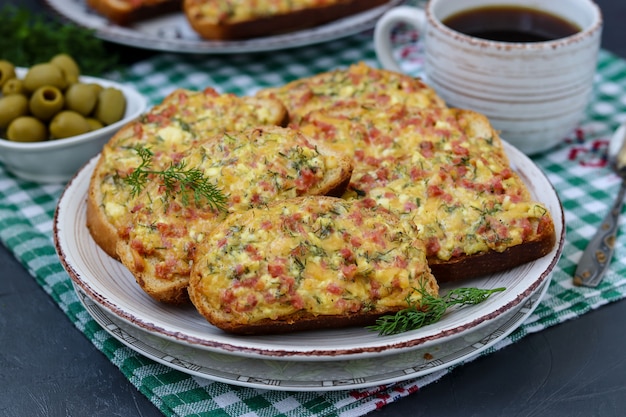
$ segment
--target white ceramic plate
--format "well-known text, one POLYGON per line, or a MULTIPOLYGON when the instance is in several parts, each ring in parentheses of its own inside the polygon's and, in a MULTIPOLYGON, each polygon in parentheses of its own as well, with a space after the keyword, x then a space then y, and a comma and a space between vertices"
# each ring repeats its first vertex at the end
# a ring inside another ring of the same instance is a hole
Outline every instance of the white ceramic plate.
POLYGON ((393 355, 353 360, 325 361, 280 361, 268 359, 263 360, 207 351, 193 346, 172 342, 130 325, 103 309, 86 295, 75 285, 76 292, 89 314, 110 334, 125 345, 137 352, 162 364, 188 374, 240 386, 283 391, 325 391, 355 389, 394 383, 423 376, 471 359, 507 336, 525 321, 534 310, 547 290, 549 279, 527 301, 481 329, 468 335, 428 347, 393 355))
POLYGON ((388 4, 371 9, 355 15, 313 28, 284 34, 238 41, 212 41, 201 39, 191 28, 182 12, 146 20, 129 26, 121 26, 113 24, 88 7, 85 0, 44 0, 56 13, 78 25, 94 30, 99 38, 116 43, 153 50, 192 53, 212 53, 216 54, 269 51, 316 44, 345 37, 373 28, 378 18, 391 7, 399 5, 404 0, 391 0, 388 4))
POLYGON ((498 319, 502 315, 518 307, 531 297, 548 279, 560 256, 564 241, 564 220, 562 206, 554 189, 541 170, 527 157, 510 145, 505 144, 511 162, 531 190, 534 198, 544 203, 552 213, 555 223, 557 243, 551 253, 542 258, 505 272, 463 282, 463 286, 485 288, 507 287, 505 291, 497 293, 479 305, 449 311, 439 322, 414 331, 383 337, 374 332, 358 327, 342 329, 299 332, 285 335, 243 336, 228 334, 210 325, 193 307, 175 307, 156 302, 142 291, 128 270, 120 263, 111 258, 94 243, 85 224, 86 195, 91 173, 96 162, 96 157, 86 165, 68 185, 60 199, 54 219, 54 234, 55 244, 61 261, 75 283, 102 307, 124 321, 160 337, 206 350, 243 356, 291 360, 335 360, 358 359, 399 353, 443 343, 457 337, 465 337, 498 319))

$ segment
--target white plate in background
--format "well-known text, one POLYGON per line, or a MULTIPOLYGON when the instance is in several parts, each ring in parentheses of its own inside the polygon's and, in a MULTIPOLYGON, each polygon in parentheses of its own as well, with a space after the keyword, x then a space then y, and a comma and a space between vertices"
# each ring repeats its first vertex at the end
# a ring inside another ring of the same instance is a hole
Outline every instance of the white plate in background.
POLYGON ((97 37, 112 42, 140 48, 181 53, 206 53, 221 54, 270 51, 315 44, 342 38, 374 28, 378 18, 390 8, 398 5, 405 0, 392 0, 387 4, 341 19, 318 26, 288 33, 246 40, 228 41, 214 41, 202 39, 193 31, 182 11, 146 20, 127 26, 113 24, 90 8, 84 0, 45 0, 49 7, 62 17, 80 26, 94 30, 97 37))

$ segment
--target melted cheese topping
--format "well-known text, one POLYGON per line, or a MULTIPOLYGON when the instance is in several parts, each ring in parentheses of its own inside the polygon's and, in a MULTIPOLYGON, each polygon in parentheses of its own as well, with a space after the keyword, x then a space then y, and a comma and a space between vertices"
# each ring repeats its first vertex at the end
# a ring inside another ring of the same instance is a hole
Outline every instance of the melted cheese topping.
POLYGON ((129 265, 130 269, 136 271, 151 271, 150 275, 160 279, 171 279, 176 276, 188 274, 195 253, 196 245, 205 239, 212 229, 229 214, 269 203, 279 198, 291 198, 307 193, 314 193, 324 181, 328 172, 338 167, 337 156, 321 153, 317 147, 299 132, 288 128, 273 127, 252 129, 238 134, 227 133, 199 145, 182 154, 181 159, 185 164, 185 169, 199 168, 227 197, 227 213, 217 211, 203 201, 196 205, 191 195, 187 204, 182 202, 183 194, 179 192, 168 197, 166 188, 160 178, 154 178, 132 203, 129 220, 122 236, 128 240, 130 248, 135 252, 134 265, 129 265))
POLYGON ((195 291, 210 308, 209 316, 213 315, 234 323, 248 324, 265 319, 277 320, 302 311, 315 315, 342 315, 358 313, 376 313, 394 311, 407 306, 407 298, 417 301, 422 297, 414 288, 422 288, 430 294, 437 296, 438 287, 427 265, 423 248, 395 217, 372 210, 368 210, 339 198, 320 198, 309 197, 255 209, 229 217, 211 236, 211 244, 207 247, 192 274, 190 291, 195 291))
POLYGON ((334 5, 345 0, 231 0, 186 0, 186 7, 192 9, 197 10, 194 14, 202 15, 202 19, 215 25, 224 24, 231 24, 244 21, 291 13, 300 10, 334 5))
POLYGON ((338 104, 333 108, 308 114, 300 123, 301 130, 307 135, 328 141, 339 150, 354 155, 355 166, 347 198, 371 199, 372 203, 383 207, 416 224, 419 238, 427 242, 427 256, 445 260, 462 255, 470 255, 491 250, 500 251, 523 242, 552 221, 547 209, 539 203, 532 201, 523 182, 511 169, 499 139, 484 117, 473 112, 450 109, 418 109, 399 104, 385 107, 384 111, 352 101, 338 104))
POLYGON ((419 108, 436 107, 445 107, 443 100, 437 96, 435 92, 419 79, 395 72, 371 68, 363 63, 357 63, 348 68, 323 73, 312 77, 297 80, 280 87, 261 90, 256 96, 276 98, 282 101, 289 110, 292 123, 297 123, 300 119, 313 110, 323 109, 348 101, 359 101, 362 105, 388 106, 400 103, 419 108))
POLYGON ((103 148, 102 157, 104 166, 102 171, 106 173, 101 180, 102 205, 110 223, 117 227, 123 226, 126 222, 132 199, 130 187, 122 180, 142 162, 134 147, 139 146, 148 148, 153 152, 152 165, 155 169, 165 168, 171 164, 179 162, 183 153, 196 144, 225 131, 240 131, 250 127, 278 124, 276 113, 269 105, 260 105, 259 101, 251 98, 242 98, 229 94, 218 94, 213 88, 198 92, 180 89, 173 92, 159 105, 154 107, 129 128, 124 130, 103 148))

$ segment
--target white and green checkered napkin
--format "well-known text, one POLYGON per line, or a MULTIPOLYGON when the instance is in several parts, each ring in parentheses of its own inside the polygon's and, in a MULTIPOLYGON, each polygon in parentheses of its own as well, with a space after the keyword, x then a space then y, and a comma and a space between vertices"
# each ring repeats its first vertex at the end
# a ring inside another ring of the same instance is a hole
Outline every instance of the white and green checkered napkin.
MULTIPOLYGON (((80 330, 166 415, 190 416, 360 416, 413 392, 450 372, 446 369, 417 379, 377 388, 347 391, 292 393, 243 388, 191 376, 157 363, 138 354, 109 335, 85 311, 55 253, 52 238, 52 216, 63 185, 39 185, 19 180, 6 173, 0 164, 0 238, 80 330)), ((604 51, 600 57, 594 100, 586 120, 560 147, 534 160, 547 174, 557 190, 564 206, 567 226, 567 239, 563 254, 544 300, 520 328, 484 353, 488 354, 518 340, 528 334, 576 317, 626 295, 626 230, 619 236, 612 266, 601 285, 595 289, 573 287, 571 279, 578 258, 608 209, 617 190, 619 180, 607 169, 604 154, 610 134, 619 122, 626 121, 626 62, 604 51)), ((216 56, 186 56, 163 54, 131 67, 120 77, 135 86, 155 104, 176 87, 196 89, 212 86, 223 92, 250 94, 263 87, 283 84, 291 80, 359 61, 378 66, 371 44, 371 33, 302 49, 251 55, 216 56)), ((408 43, 400 52, 405 56, 411 71, 419 71, 422 51, 408 43)))

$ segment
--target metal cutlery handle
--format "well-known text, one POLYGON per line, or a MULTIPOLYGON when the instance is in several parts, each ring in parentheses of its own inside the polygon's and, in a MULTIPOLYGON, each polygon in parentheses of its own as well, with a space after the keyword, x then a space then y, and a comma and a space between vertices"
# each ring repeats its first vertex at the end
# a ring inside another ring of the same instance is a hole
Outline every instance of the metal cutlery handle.
POLYGON ((609 265, 613 254, 615 241, 618 228, 619 217, 626 192, 626 181, 622 181, 618 195, 611 209, 604 218, 600 227, 586 248, 578 264, 573 281, 575 285, 593 287, 597 286, 601 281, 609 265))

